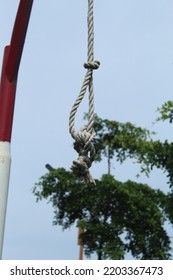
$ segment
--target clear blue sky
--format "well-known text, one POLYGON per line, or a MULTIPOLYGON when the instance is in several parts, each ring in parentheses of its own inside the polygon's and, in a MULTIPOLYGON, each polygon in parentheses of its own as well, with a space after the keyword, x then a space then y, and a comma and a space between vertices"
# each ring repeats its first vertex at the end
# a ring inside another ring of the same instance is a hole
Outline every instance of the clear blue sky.
MULTIPOLYGON (((77 157, 72 147, 72 140, 68 130, 68 120, 71 107, 79 92, 85 73, 83 65, 87 58, 87 0, 69 0, 57 1, 35 0, 29 26, 19 74, 11 145, 12 161, 7 215, 3 259, 78 259, 77 232, 76 227, 63 232, 60 227, 52 226, 53 210, 51 206, 45 202, 36 203, 32 191, 33 186, 43 174, 47 172, 44 165, 49 162, 52 166, 70 168, 72 160, 77 157)), ((94 74, 95 102, 95 111, 99 116, 124 122, 129 121, 143 127, 149 128, 158 132, 157 136, 163 140, 167 138, 172 141, 172 128, 168 123, 152 125, 157 116, 156 109, 164 102, 173 98, 173 2, 169 0, 95 0, 95 59, 100 60, 101 66, 94 74)), ((2 65, 3 47, 9 43, 19 0, 0 1, 0 61, 2 65)), ((124 181, 128 179, 137 180, 135 176, 139 169, 131 162, 120 166, 114 162, 112 172, 120 180, 124 181)), ((142 175, 137 181, 145 182, 155 188, 168 189, 166 185, 166 176, 156 170, 149 179, 142 175)), ((88 108, 88 100, 86 96, 77 116, 77 130, 83 123, 83 114, 88 108)), ((107 171, 106 162, 92 166, 92 174, 97 178, 107 171)))

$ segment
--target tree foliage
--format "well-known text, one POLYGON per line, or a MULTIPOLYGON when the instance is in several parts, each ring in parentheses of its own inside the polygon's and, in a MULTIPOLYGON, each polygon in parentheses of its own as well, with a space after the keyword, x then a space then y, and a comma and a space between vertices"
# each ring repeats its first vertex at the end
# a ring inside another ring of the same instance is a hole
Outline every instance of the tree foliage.
MULTIPOLYGON (((159 140, 153 140, 152 137, 155 133, 148 130, 134 125, 128 122, 124 123, 119 122, 100 118, 96 115, 95 122, 95 129, 97 133, 96 144, 97 156, 96 160, 100 161, 107 153, 109 148, 109 154, 112 159, 114 155, 116 155, 115 159, 121 163, 123 163, 126 159, 131 158, 137 161, 135 163, 139 163, 141 167, 141 172, 144 172, 148 176, 151 171, 155 167, 163 170, 167 175, 169 181, 168 182, 171 188, 173 187, 173 142, 169 143, 166 139, 163 143, 159 140)), ((163 107, 159 110, 162 114, 158 120, 165 119, 167 115, 167 117, 171 118, 173 109, 173 103, 168 103, 172 105, 170 114, 169 114, 167 105, 163 105, 163 107), (166 113, 164 113, 164 108, 166 108, 166 113)))
POLYGON ((152 190, 149 186, 129 181, 123 183, 116 180, 110 175, 103 175, 101 179, 96 181, 96 186, 93 184, 87 185, 80 182, 71 172, 67 171, 63 168, 58 168, 41 177, 40 181, 36 186, 34 190, 37 200, 46 199, 53 205, 54 211, 54 225, 61 225, 64 229, 68 228, 76 222, 86 230, 81 236, 84 244, 85 254, 89 256, 96 251, 99 259, 123 259, 126 253, 130 251, 134 258, 142 259, 168 259, 170 256, 170 240, 163 226, 166 216, 164 209, 165 194, 158 190, 152 190))
POLYGON ((157 113, 158 111, 160 116, 157 119, 157 121, 163 120, 162 121, 168 120, 171 124, 173 121, 173 101, 172 101, 168 100, 170 101, 165 102, 161 107, 157 109, 157 113))
MULTIPOLYGON (((77 223, 80 227, 84 228, 84 233, 80 236, 84 245, 85 253, 88 257, 96 251, 99 259, 123 259, 126 253, 130 252, 134 258, 141 259, 170 259, 170 240, 167 233, 164 228, 165 221, 168 220, 173 224, 173 159, 173 143, 168 141, 152 140, 155 133, 143 128, 136 126, 129 122, 125 123, 104 119, 95 116, 95 129, 97 136, 95 140, 95 144, 97 153, 96 161, 101 161, 105 156, 111 159, 115 158, 118 162, 122 163, 127 159, 131 158, 141 165, 141 171, 148 175, 154 167, 162 169, 167 175, 171 192, 166 194, 159 190, 155 190, 144 184, 141 184, 130 181, 122 182, 117 181, 114 177, 109 174, 102 176, 100 180, 96 180, 96 185, 82 183, 71 172, 67 171, 63 168, 59 168, 52 170, 40 178, 33 191, 38 200, 45 199, 52 203, 54 211, 54 217, 53 224, 62 226, 64 230, 77 223)), ((156 121, 165 120, 173 121, 173 102, 168 101, 157 110, 161 114, 156 121)))

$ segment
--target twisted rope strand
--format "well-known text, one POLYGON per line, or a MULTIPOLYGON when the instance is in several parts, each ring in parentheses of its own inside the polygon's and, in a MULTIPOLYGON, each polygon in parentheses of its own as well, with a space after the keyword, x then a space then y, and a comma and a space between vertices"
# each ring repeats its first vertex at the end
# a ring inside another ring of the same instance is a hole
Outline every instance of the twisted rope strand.
POLYGON ((87 70, 80 92, 71 110, 69 120, 69 130, 72 137, 75 140, 74 145, 74 149, 78 152, 79 156, 77 160, 73 161, 72 167, 71 168, 74 173, 79 177, 84 177, 85 181, 91 183, 96 183, 90 174, 89 169, 91 166, 94 159, 95 153, 95 149, 92 141, 95 137, 95 133, 93 128, 94 122, 94 98, 93 75, 93 70, 98 69, 100 64, 100 61, 94 61, 94 21, 93 4, 94 0, 88 0, 88 15, 87 19, 88 25, 88 58, 87 63, 84 63, 84 66, 87 70), (88 124, 80 129, 81 130, 76 134, 75 127, 75 119, 77 110, 85 95, 87 88, 89 92, 89 105, 88 124))

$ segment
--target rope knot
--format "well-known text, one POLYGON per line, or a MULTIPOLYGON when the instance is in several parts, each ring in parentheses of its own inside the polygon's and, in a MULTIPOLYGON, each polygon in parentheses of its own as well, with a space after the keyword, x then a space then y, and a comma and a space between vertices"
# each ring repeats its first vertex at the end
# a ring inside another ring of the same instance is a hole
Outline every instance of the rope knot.
POLYGON ((74 149, 78 152, 79 156, 77 160, 73 161, 73 163, 71 167, 71 169, 75 175, 76 174, 79 177, 84 177, 86 182, 89 183, 95 183, 95 182, 91 175, 89 171, 89 169, 91 166, 94 159, 95 154, 95 150, 92 140, 94 138, 95 134, 96 133, 92 131, 92 133, 88 132, 86 126, 85 126, 80 129, 80 130, 75 136, 74 149))
POLYGON ((71 169, 75 174, 79 177, 83 176, 84 177, 89 173, 89 169, 91 166, 91 162, 88 156, 79 156, 77 160, 73 161, 73 163, 71 169))
POLYGON ((79 156, 77 160, 73 161, 71 168, 71 169, 76 176, 79 177, 84 177, 84 178, 87 184, 88 183, 94 183, 95 185, 95 182, 91 175, 89 171, 89 169, 92 163, 91 162, 89 157, 87 156, 79 156))
POLYGON ((87 69, 95 70, 99 68, 100 64, 100 62, 98 61, 89 61, 86 63, 84 63, 84 68, 87 69))

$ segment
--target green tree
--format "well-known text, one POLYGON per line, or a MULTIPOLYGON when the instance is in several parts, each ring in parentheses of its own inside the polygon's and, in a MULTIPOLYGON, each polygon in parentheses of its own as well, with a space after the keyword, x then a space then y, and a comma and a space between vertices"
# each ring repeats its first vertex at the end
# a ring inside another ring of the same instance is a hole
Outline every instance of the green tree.
MULTIPOLYGON (((81 236, 84 246, 86 256, 89 256, 96 251, 99 259, 123 259, 127 252, 131 252, 132 256, 139 259, 170 259, 170 240, 164 228, 164 222, 168 219, 173 223, 172 214, 172 193, 166 195, 159 190, 154 190, 146 185, 128 181, 124 183, 117 181, 114 177, 109 174, 102 176, 100 180, 96 180, 96 185, 81 183, 71 172, 67 171, 63 168, 58 168, 51 171, 40 178, 33 191, 37 198, 37 200, 46 199, 51 203, 54 209, 54 217, 53 224, 62 226, 65 229, 76 223, 84 228, 84 232, 81 236)), ((97 161, 101 161, 104 155, 108 157, 108 165, 116 153, 116 159, 122 163, 128 158, 135 158, 137 162, 141 164, 141 171, 148 175, 153 166, 165 168, 163 156, 163 146, 166 144, 152 140, 152 132, 135 126, 130 123, 120 123, 115 121, 103 120, 96 116, 95 124, 95 128, 97 135, 95 142, 97 150, 97 161)), ((169 176, 171 182, 171 176, 169 176)))
POLYGON ((152 190, 149 186, 129 181, 123 183, 116 180, 110 175, 103 175, 100 180, 96 180, 96 185, 92 184, 88 185, 80 182, 71 172, 67 171, 63 168, 58 168, 41 177, 39 182, 34 189, 34 193, 38 200, 47 199, 52 203, 54 210, 54 216, 53 225, 61 225, 64 229, 68 228, 76 222, 85 229, 81 237, 84 245, 85 253, 88 256, 95 252, 97 253, 99 259, 123 259, 126 252, 131 252, 134 258, 143 259, 169 259, 170 255, 170 240, 163 226, 166 219, 164 208, 166 197, 164 193, 158 190, 152 190))

